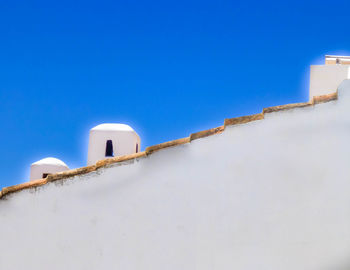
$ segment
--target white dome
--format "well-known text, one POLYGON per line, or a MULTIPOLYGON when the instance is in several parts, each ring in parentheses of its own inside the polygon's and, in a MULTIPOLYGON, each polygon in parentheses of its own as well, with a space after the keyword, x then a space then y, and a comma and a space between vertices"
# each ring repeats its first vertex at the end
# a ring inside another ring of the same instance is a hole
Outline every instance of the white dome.
POLYGON ((122 131, 135 132, 130 126, 125 124, 109 123, 104 123, 106 124, 102 124, 98 125, 91 129, 91 131, 122 131))
POLYGON ((32 165, 50 165, 63 166, 68 167, 64 162, 56 158, 51 157, 47 157, 47 158, 42 159, 36 162, 32 163, 32 165))
POLYGON ((131 154, 139 152, 140 148, 140 138, 138 134, 129 125, 116 123, 104 123, 106 124, 101 124, 95 127, 90 130, 88 156, 87 164, 91 165, 102 159, 131 154))
POLYGON ((47 175, 69 170, 69 167, 62 161, 56 158, 51 157, 47 157, 31 164, 30 175, 30 179, 31 181, 44 178, 48 176, 47 175))

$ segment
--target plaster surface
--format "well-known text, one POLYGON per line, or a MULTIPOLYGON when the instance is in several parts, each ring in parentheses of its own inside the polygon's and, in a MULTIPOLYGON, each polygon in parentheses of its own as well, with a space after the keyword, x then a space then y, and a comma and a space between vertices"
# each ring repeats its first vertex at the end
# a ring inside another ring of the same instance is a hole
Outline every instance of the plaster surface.
POLYGON ((350 79, 350 65, 312 65, 310 69, 310 100, 312 100, 313 96, 316 96, 328 94, 335 92, 342 81, 346 79, 350 79))
POLYGON ((50 157, 48 157, 40 160, 31 164, 30 177, 30 181, 34 180, 41 179, 43 178, 43 174, 51 174, 55 173, 69 170, 69 167, 62 161, 56 158, 50 157))
POLYGON ((90 165, 94 164, 98 161, 107 158, 105 154, 106 152, 106 144, 107 140, 112 140, 113 150, 114 156, 120 156, 125 155, 132 154, 136 152, 136 147, 139 152, 140 146, 140 139, 138 135, 130 126, 123 124, 112 124, 102 124, 95 127, 90 130, 89 142, 88 151, 88 159, 87 164, 90 165))
POLYGON ((68 269, 181 270, 258 270, 343 270, 350 268, 350 111, 350 81, 345 81, 339 89, 339 99, 314 106, 265 114, 265 119, 236 126, 228 126, 223 133, 194 141, 190 143, 156 152, 147 157, 111 166, 85 175, 50 183, 38 188, 15 193, 0 201, 0 269, 23 270, 50 269, 55 270, 68 269))

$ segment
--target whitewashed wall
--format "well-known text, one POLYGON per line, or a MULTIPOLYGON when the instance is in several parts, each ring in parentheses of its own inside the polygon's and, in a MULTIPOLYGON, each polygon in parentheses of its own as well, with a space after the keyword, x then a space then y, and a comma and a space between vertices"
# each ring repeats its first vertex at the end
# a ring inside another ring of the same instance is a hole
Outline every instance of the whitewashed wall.
POLYGON ((310 100, 312 100, 313 96, 323 95, 335 92, 337 88, 344 79, 350 79, 350 65, 342 65, 311 65, 310 70, 310 100))
POLYGON ((114 156, 130 155, 136 152, 140 149, 140 138, 138 134, 129 126, 124 124, 101 124, 91 129, 89 139, 88 156, 87 165, 93 165, 98 161, 106 158, 106 146, 107 140, 112 140, 113 152, 114 156))
POLYGON ((35 190, 27 190, 11 195, 0 201, 0 270, 70 269, 175 270, 211 269, 230 270, 297 270, 350 269, 350 83, 346 81, 339 93, 339 100, 310 107, 268 114, 262 120, 238 126, 227 127, 224 133, 194 141, 189 144, 157 152, 145 158, 122 165, 118 165, 82 176, 49 184, 35 190))

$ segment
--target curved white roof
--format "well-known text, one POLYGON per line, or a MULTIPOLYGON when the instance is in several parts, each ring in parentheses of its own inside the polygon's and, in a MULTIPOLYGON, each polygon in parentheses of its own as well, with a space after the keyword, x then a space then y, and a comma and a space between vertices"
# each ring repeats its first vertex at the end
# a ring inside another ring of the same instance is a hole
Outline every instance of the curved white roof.
POLYGON ((32 163, 32 165, 51 165, 64 166, 68 168, 68 166, 62 161, 56 158, 51 157, 47 157, 47 158, 42 159, 36 162, 32 163))
POLYGON ((97 126, 96 126, 89 131, 122 131, 135 132, 130 126, 125 124, 109 123, 104 123, 106 124, 101 124, 97 126))

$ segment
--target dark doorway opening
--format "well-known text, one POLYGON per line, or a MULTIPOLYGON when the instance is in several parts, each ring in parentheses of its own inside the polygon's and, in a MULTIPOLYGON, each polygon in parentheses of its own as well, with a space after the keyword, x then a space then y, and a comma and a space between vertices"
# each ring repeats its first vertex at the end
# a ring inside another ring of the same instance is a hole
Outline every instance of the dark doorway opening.
POLYGON ((138 153, 138 144, 136 144, 136 153, 138 153))
POLYGON ((45 178, 49 175, 51 174, 47 173, 43 173, 42 178, 45 178))
POLYGON ((114 156, 113 149, 113 145, 112 140, 107 140, 106 144, 106 148, 105 155, 107 157, 112 157, 114 156))

